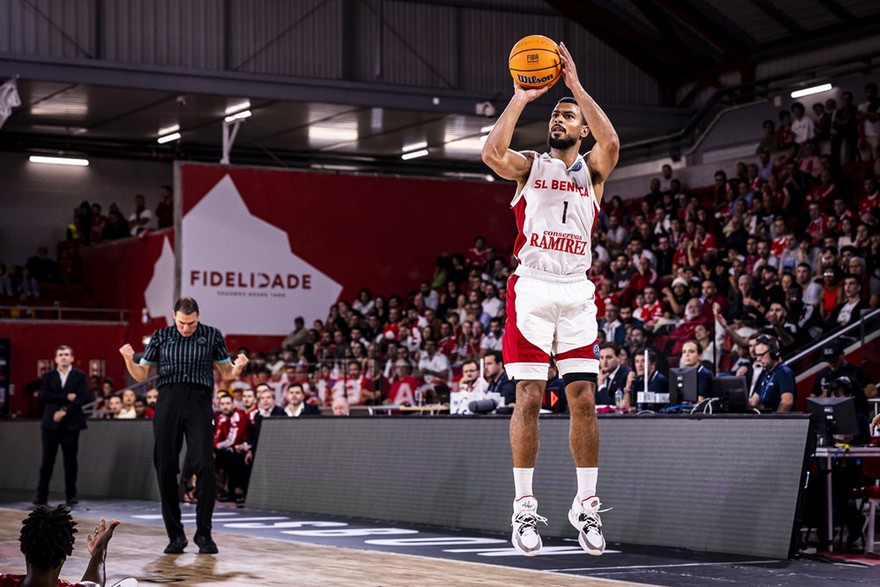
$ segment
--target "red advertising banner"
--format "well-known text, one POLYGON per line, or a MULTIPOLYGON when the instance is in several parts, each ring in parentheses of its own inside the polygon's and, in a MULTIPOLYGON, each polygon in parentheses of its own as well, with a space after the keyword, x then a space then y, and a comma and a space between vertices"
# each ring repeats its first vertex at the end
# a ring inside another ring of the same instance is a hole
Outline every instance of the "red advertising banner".
POLYGON ((514 217, 508 206, 516 188, 511 184, 470 183, 422 179, 359 176, 193 164, 179 164, 179 183, 182 200, 181 244, 182 248, 181 294, 196 297, 207 322, 219 325, 226 334, 257 335, 283 335, 291 330, 293 317, 301 315, 308 321, 326 317, 329 306, 339 299, 353 300, 361 287, 369 287, 375 294, 404 296, 424 281, 431 281, 437 256, 467 251, 478 234, 505 257, 510 254, 515 235, 514 217))

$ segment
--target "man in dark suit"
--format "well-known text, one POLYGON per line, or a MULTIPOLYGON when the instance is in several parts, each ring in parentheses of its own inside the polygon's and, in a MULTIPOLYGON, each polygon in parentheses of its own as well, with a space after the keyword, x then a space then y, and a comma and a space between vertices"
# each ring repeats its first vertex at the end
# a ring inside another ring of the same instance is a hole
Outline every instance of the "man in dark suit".
POLYGON ((305 402, 305 393, 303 385, 297 382, 293 382, 288 385, 287 392, 287 398, 288 404, 284 411, 285 415, 290 417, 311 416, 320 416, 321 414, 319 407, 305 402))
POLYGON ((622 405, 623 394, 626 387, 626 381, 630 371, 625 365, 621 365, 617 351, 617 346, 611 342, 601 344, 599 356, 600 368, 598 377, 596 395, 596 405, 616 405, 616 393, 620 390, 622 405))
POLYGON ((57 368, 43 375, 40 394, 45 407, 41 426, 43 451, 37 492, 36 505, 46 505, 48 498, 49 486, 59 445, 62 450, 65 475, 66 502, 69 507, 78 503, 76 487, 78 442, 80 431, 87 427, 81 408, 88 402, 87 385, 87 378, 85 373, 72 367, 73 361, 73 352, 70 346, 62 345, 56 349, 55 361, 57 368))

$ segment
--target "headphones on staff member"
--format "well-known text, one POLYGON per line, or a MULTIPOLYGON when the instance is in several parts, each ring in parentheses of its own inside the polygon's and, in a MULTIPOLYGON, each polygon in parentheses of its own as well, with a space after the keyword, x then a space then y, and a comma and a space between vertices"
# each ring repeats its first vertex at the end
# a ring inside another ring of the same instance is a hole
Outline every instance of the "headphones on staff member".
POLYGON ((756 340, 756 344, 763 344, 767 346, 769 354, 772 360, 777 360, 781 359, 781 352, 775 337, 768 335, 761 335, 756 340))

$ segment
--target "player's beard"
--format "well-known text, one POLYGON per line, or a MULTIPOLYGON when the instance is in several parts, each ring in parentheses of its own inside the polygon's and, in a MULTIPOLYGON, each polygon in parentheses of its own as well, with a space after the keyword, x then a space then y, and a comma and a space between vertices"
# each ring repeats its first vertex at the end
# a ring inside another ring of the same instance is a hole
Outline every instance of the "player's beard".
POLYGON ((547 143, 551 149, 562 150, 566 150, 572 147, 576 144, 576 139, 571 137, 566 136, 558 139, 553 138, 552 134, 548 136, 547 143))

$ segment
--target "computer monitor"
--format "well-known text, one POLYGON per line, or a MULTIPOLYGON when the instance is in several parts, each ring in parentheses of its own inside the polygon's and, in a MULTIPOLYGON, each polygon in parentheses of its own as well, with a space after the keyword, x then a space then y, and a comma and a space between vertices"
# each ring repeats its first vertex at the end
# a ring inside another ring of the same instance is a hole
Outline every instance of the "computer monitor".
POLYGON ((715 376, 713 383, 713 391, 716 397, 721 398, 725 410, 732 413, 744 413, 749 411, 748 404, 748 387, 745 377, 727 376, 715 376))
POLYGON ((692 404, 696 404, 698 395, 698 385, 697 368, 693 367, 686 367, 682 368, 670 368, 668 382, 669 390, 669 403, 673 405, 685 403, 692 404))
POLYGON ((826 398, 812 397, 807 399, 808 411, 817 423, 817 433, 824 444, 833 444, 833 435, 848 435, 857 436, 860 434, 856 413, 854 397, 832 397, 826 398))

